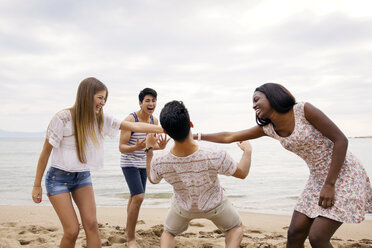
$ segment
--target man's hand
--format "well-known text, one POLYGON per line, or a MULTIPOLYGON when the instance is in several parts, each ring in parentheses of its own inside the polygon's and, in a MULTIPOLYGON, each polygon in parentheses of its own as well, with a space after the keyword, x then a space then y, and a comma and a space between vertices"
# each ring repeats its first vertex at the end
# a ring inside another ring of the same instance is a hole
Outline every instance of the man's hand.
POLYGON ((252 148, 250 143, 247 139, 246 141, 238 142, 237 144, 242 151, 247 152, 252 152, 252 148))
POLYGON ((160 136, 157 142, 159 149, 163 150, 166 146, 168 142, 170 139, 169 137, 167 140, 167 136, 165 133, 165 136, 161 135, 157 135, 160 136))
POLYGON ((154 133, 149 133, 148 135, 147 133, 146 140, 146 148, 153 147, 154 147, 156 143, 157 143, 159 138, 162 135, 158 135, 154 133))
POLYGON ((135 147, 136 147, 136 150, 140 150, 145 148, 146 146, 146 138, 145 138, 140 141, 138 137, 137 140, 135 147))

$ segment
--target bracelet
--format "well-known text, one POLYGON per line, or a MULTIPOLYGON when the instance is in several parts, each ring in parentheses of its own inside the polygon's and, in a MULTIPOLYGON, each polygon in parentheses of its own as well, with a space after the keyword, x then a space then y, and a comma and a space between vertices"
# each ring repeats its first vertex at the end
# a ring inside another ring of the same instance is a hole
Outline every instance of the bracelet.
POLYGON ((197 140, 200 141, 201 139, 201 133, 197 133, 197 140))
POLYGON ((152 149, 153 149, 153 147, 149 147, 145 149, 145 153, 146 153, 152 149))

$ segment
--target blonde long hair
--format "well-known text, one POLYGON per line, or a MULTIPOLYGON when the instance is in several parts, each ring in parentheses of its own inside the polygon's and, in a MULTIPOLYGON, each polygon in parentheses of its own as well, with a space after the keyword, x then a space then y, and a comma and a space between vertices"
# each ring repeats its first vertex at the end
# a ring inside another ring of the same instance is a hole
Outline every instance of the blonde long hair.
POLYGON ((83 80, 78 87, 75 104, 70 108, 71 113, 75 132, 75 139, 77 154, 78 158, 81 163, 87 163, 86 158, 85 149, 87 145, 89 137, 93 141, 94 145, 98 145, 98 138, 96 135, 96 128, 98 128, 99 135, 101 135, 103 123, 103 112, 102 107, 97 115, 94 110, 94 96, 97 92, 105 90, 106 92, 106 101, 108 97, 108 91, 106 86, 102 82, 92 76, 83 80))

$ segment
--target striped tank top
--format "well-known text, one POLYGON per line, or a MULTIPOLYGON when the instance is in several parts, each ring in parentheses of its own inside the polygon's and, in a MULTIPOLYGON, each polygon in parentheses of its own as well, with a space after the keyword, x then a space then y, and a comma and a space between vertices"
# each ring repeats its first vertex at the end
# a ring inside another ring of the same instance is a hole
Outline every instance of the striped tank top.
MULTIPOLYGON (((137 150, 131 153, 121 153, 121 157, 120 164, 121 167, 131 167, 142 168, 146 168, 146 158, 145 149, 140 149, 142 150, 137 150)), ((129 140, 128 145, 134 146, 137 142, 137 137, 140 141, 146 138, 146 133, 142 133, 132 132, 129 140)), ((139 120, 135 112, 134 112, 132 113, 131 113, 135 119, 135 122, 139 122, 139 120)), ((150 123, 154 125, 154 120, 152 114, 150 117, 150 123)))

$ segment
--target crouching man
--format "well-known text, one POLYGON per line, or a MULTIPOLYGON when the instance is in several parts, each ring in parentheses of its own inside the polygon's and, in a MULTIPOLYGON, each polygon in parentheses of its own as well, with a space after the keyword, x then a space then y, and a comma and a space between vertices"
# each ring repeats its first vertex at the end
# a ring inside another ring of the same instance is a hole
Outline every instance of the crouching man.
POLYGON ((164 231, 161 237, 161 247, 175 247, 175 236, 187 230, 190 220, 198 218, 205 218, 211 220, 221 231, 225 232, 225 239, 226 247, 232 248, 239 247, 243 236, 242 223, 240 215, 230 202, 224 195, 223 189, 218 179, 218 174, 244 179, 248 174, 251 162, 251 146, 248 140, 237 144, 243 152, 240 162, 236 163, 227 152, 220 150, 209 150, 200 148, 193 138, 190 128, 190 119, 188 111, 182 102, 176 101, 171 101, 165 105, 160 114, 160 123, 166 133, 174 140, 174 144, 169 153, 153 159, 153 149, 158 139, 164 139, 163 136, 157 136, 154 134, 149 134, 146 139, 147 169, 147 173, 149 181, 154 184, 158 183, 164 178, 165 181, 172 185, 174 192, 170 209, 167 214, 164 226, 164 231))

